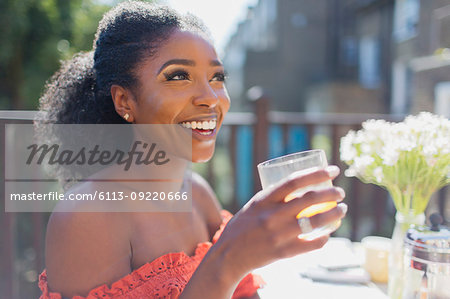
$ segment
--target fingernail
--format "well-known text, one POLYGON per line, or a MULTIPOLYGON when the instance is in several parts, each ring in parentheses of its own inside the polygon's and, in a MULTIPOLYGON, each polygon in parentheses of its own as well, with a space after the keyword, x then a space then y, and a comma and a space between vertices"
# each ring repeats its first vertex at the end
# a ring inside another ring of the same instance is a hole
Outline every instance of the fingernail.
POLYGON ((326 170, 328 173, 330 177, 336 177, 339 173, 340 171, 338 167, 334 165, 333 165, 326 167, 326 170))
POLYGON ((348 208, 347 204, 343 203, 339 203, 341 204, 338 204, 338 206, 341 210, 343 213, 344 214, 346 214, 348 209, 348 208))
POLYGON ((336 187, 336 189, 338 192, 341 198, 344 198, 345 196, 345 192, 342 188, 338 187, 336 187))

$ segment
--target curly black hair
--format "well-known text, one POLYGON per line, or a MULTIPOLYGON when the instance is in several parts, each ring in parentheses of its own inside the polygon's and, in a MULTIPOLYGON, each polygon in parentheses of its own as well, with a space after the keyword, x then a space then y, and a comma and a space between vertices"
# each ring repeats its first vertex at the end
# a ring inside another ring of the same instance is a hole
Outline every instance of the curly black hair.
POLYGON ((105 14, 99 24, 95 38, 92 51, 85 53, 78 53, 69 61, 63 63, 61 68, 47 83, 45 91, 40 99, 40 111, 38 119, 46 123, 71 124, 114 124, 127 123, 116 113, 111 96, 110 89, 113 84, 118 85, 136 91, 139 84, 134 71, 141 61, 153 55, 161 45, 175 29, 197 32, 211 41, 210 33, 201 21, 193 15, 181 15, 169 7, 152 4, 147 2, 131 1, 121 3, 105 14))

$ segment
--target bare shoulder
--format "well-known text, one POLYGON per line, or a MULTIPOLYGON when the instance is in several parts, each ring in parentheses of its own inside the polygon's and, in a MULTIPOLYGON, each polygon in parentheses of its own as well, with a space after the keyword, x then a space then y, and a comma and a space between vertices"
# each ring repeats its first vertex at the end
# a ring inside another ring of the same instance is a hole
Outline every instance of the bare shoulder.
POLYGON ((79 212, 63 211, 65 212, 53 212, 48 223, 46 239, 46 264, 49 287, 52 291, 58 292, 67 297, 78 295, 86 296, 91 289, 103 284, 110 284, 131 272, 130 265, 131 251, 129 239, 129 231, 125 213, 79 212))
POLYGON ((210 233, 213 234, 219 227, 222 221, 220 213, 221 209, 221 206, 219 202, 215 193, 207 181, 200 175, 198 173, 192 172, 191 177, 192 189, 194 201, 196 202, 200 209, 203 215, 207 222, 210 233))

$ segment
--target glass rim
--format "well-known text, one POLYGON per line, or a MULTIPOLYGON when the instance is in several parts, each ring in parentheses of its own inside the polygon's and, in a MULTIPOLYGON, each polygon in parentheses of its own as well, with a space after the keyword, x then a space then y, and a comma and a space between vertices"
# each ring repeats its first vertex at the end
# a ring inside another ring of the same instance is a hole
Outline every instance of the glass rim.
POLYGON ((324 155, 326 159, 326 156, 325 151, 322 149, 313 149, 309 150, 298 152, 293 153, 281 156, 267 160, 258 164, 257 167, 259 169, 270 167, 278 166, 291 163, 297 160, 297 159, 290 160, 286 161, 280 161, 280 163, 275 164, 271 164, 278 161, 284 159, 295 156, 299 155, 298 159, 302 158, 307 155, 313 153, 320 153, 324 155))

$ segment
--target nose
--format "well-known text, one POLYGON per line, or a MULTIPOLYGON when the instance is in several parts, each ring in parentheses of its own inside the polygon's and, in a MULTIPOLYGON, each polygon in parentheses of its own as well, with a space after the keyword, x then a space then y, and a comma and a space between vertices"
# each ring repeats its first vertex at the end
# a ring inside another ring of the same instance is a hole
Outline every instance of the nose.
POLYGON ((216 92, 213 87, 208 83, 210 82, 206 82, 204 83, 199 83, 196 91, 196 95, 193 100, 193 104, 197 106, 204 106, 209 108, 213 108, 218 104, 219 100, 219 98, 216 92))

